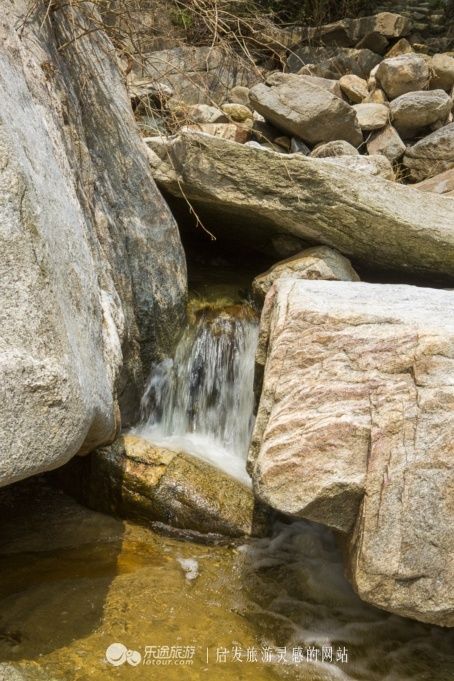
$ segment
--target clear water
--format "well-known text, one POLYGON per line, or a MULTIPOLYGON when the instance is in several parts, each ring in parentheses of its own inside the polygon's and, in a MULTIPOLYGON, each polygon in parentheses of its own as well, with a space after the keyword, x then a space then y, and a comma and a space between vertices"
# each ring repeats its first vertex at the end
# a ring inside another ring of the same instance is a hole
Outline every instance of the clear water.
POLYGON ((254 359, 258 336, 258 323, 247 304, 218 310, 208 307, 199 311, 194 320, 188 327, 178 345, 173 359, 169 358, 153 367, 142 402, 143 422, 136 432, 156 443, 173 448, 180 448, 208 461, 233 476, 245 482, 250 482, 244 467, 253 424, 253 401, 254 359))
MULTIPOLYGON (((151 530, 85 509, 41 480, 31 480, 0 491, 0 681, 134 681, 240 681, 454 681, 454 632, 397 617, 361 603, 344 576, 341 556, 331 531, 307 522, 276 523, 269 537, 249 540, 240 545, 204 546, 160 535, 151 530), (193 646, 195 655, 190 666, 145 664, 147 647, 193 646), (106 651, 113 643, 126 647, 140 663, 114 667, 106 660, 106 651), (333 649, 333 662, 320 659, 322 650, 333 649), (258 659, 248 662, 245 651, 255 649, 258 659), (337 651, 346 649, 347 659, 336 660, 337 651), (242 650, 242 661, 234 659, 234 650, 242 650), (304 655, 295 662, 295 650, 302 650, 304 655), (319 659, 307 659, 308 650, 319 659), (228 652, 218 661, 219 650, 228 652)), ((154 441, 190 451, 241 479, 246 479, 244 465, 253 419, 253 368, 258 325, 245 307, 199 311, 179 344, 175 356, 154 367, 143 402, 144 420, 139 431, 154 441)))
POLYGON ((161 536, 145 528, 90 511, 38 481, 28 481, 13 490, 0 490, 2 529, 0 537, 0 680, 15 681, 14 668, 28 681, 101 681, 108 679, 131 681, 286 681, 451 681, 454 677, 454 632, 410 621, 373 608, 360 601, 344 577, 341 557, 331 532, 301 520, 290 524, 277 523, 269 537, 234 545, 205 546, 161 536), (145 657, 146 646, 194 646, 195 652, 191 666, 108 665, 105 649, 117 642, 145 657), (323 649, 347 649, 347 661, 295 661, 294 649, 323 649), (235 661, 233 648, 257 649, 257 661, 235 661), (229 650, 225 661, 217 661, 218 648, 229 650), (263 649, 271 648, 271 657, 263 659, 263 649))

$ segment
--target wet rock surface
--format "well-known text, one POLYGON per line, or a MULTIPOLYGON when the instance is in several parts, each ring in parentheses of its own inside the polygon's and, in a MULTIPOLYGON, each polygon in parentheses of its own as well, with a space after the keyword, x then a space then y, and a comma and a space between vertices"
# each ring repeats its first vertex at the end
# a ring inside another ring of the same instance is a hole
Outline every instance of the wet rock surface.
POLYGON ((237 537, 262 534, 266 527, 266 512, 257 505, 249 488, 208 463, 177 449, 173 451, 153 444, 141 437, 130 434, 122 437, 109 447, 100 449, 83 459, 73 462, 57 473, 58 481, 91 508, 148 524, 172 528, 195 538, 237 537))
POLYGON ((395 674, 417 681, 449 679, 454 668, 453 633, 387 614, 362 603, 344 578, 340 555, 330 532, 304 522, 275 525, 269 537, 244 542, 240 547, 227 544, 208 546, 163 536, 143 527, 88 510, 37 480, 27 482, 27 488, 4 488, 0 493, 0 509, 3 520, 0 547, 0 676, 3 681, 65 681, 75 675, 101 681, 108 675, 148 681, 180 681, 182 666, 144 664, 147 646, 196 646, 192 665, 184 666, 185 679, 196 681, 208 672, 219 681, 237 680, 239 672, 246 681, 283 681, 290 676, 297 681, 308 681, 308 674, 324 681, 336 681, 340 673, 373 681, 382 681, 384 674, 395 674), (320 648, 333 645, 333 663, 279 663, 276 648, 320 648), (142 654, 140 666, 122 665, 119 669, 107 664, 105 650, 115 642, 142 654), (217 647, 230 649, 241 646, 244 662, 235 662, 230 653, 225 663, 215 663, 217 647), (334 662, 337 649, 346 646, 348 663, 334 662), (247 648, 257 649, 257 663, 246 663, 247 648), (272 648, 273 661, 262 661, 262 646, 272 648), (327 642, 326 631, 334 629, 337 633, 327 642), (188 565, 198 576, 188 580, 188 565), (390 638, 397 649, 389 656, 390 638))

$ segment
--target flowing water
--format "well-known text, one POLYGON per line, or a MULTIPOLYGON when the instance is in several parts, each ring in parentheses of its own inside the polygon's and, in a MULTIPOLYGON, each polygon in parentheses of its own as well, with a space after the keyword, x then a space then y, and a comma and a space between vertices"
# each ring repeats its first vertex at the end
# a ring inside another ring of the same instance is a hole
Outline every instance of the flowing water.
POLYGON ((145 422, 135 431, 156 443, 169 447, 181 448, 208 461, 233 476, 249 484, 250 480, 245 470, 245 462, 253 424, 253 398, 254 358, 258 335, 258 321, 251 308, 246 305, 231 305, 219 308, 207 306, 196 311, 193 321, 188 327, 178 345, 173 359, 167 358, 153 368, 141 403, 145 422))
MULTIPOLYGON (((281 681, 454 681, 454 633, 394 616, 361 603, 344 577, 341 556, 331 532, 307 522, 276 522, 269 537, 237 544, 206 546, 166 537, 145 528, 91 511, 49 486, 45 479, 36 479, 0 491, 0 681, 134 681, 281 681)), ((252 424, 254 350, 257 340, 257 322, 248 305, 232 306, 232 301, 222 306, 198 306, 174 356, 153 368, 143 401, 144 421, 139 430, 149 439, 188 450, 246 481, 245 460, 252 424)))
POLYGON ((454 633, 394 616, 362 604, 344 578, 341 559, 331 533, 306 522, 277 523, 271 536, 235 546, 205 546, 161 536, 149 530, 90 511, 38 480, 0 491, 1 536, 0 541, 0 680, 16 681, 15 669, 28 681, 196 681, 203 679, 214 681, 451 681, 454 677, 454 633), (114 643, 136 653, 119 657, 120 667, 108 663, 104 654, 114 643), (322 650, 327 656, 332 649, 333 661, 321 660, 322 650), (181 657, 172 657, 172 651, 180 651, 181 657))

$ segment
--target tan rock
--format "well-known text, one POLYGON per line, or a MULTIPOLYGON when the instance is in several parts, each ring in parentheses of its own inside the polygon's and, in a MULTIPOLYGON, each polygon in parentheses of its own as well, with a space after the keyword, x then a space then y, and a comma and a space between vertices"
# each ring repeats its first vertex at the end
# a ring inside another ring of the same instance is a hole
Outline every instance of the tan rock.
POLYGON ((411 22, 408 18, 396 13, 386 12, 381 12, 374 15, 355 18, 348 18, 318 27, 309 27, 302 31, 301 37, 307 41, 313 42, 318 41, 326 45, 332 45, 342 47, 350 47, 374 34, 383 38, 395 38, 409 33, 411 28, 411 22))
POLYGON ((413 92, 407 93, 393 100, 390 104, 390 111, 392 123, 402 137, 410 137, 418 132, 438 123, 442 125, 446 122, 448 116, 451 110, 452 100, 444 91, 438 90, 413 92))
POLYGON ((406 146, 393 126, 389 124, 384 128, 374 133, 367 142, 367 150, 369 154, 374 155, 376 154, 385 156, 392 164, 400 159, 401 159, 406 150, 406 146))
POLYGON ((250 139, 250 128, 232 123, 206 123, 204 124, 194 124, 186 125, 181 128, 181 132, 186 132, 190 133, 197 132, 216 137, 236 142, 243 144, 250 139))
POLYGON ((342 139, 319 145, 314 148, 310 154, 311 157, 316 158, 347 156, 358 156, 359 154, 358 149, 342 139))
POLYGON ((380 129, 386 126, 389 120, 389 108, 386 104, 367 103, 352 106, 356 112, 358 121, 358 122, 362 130, 369 131, 380 129))
POLYGON ((274 255, 273 240, 283 237, 292 244, 283 257, 288 257, 304 248, 304 242, 321 243, 331 246, 356 262, 372 264, 374 268, 398 269, 454 276, 454 232, 452 226, 452 211, 442 197, 412 190, 408 187, 346 168, 339 171, 339 162, 351 163, 362 157, 351 156, 328 160, 308 158, 301 154, 275 154, 232 143, 222 139, 194 133, 165 140, 158 138, 153 143, 152 173, 161 189, 175 196, 188 198, 216 232, 274 255))
POLYGON ((368 17, 362 17, 352 20, 356 25, 353 30, 356 34, 356 37, 360 37, 373 31, 388 38, 397 38, 401 36, 406 35, 411 31, 411 22, 408 18, 397 13, 387 12, 381 12, 368 17))
POLYGON ((128 434, 115 441, 111 446, 102 448, 81 460, 72 462, 58 473, 58 479, 65 489, 73 494, 91 508, 143 523, 169 526, 191 535, 220 535, 236 537, 263 532, 264 517, 254 519, 256 505, 251 490, 240 482, 207 463, 180 450, 171 450, 158 446, 136 435, 128 434))
POLYGON ((240 123, 244 122, 249 119, 253 118, 251 109, 243 104, 227 103, 222 105, 222 110, 224 114, 228 116, 228 118, 235 122, 240 123))
POLYGON ((272 285, 279 279, 284 278, 319 280, 334 280, 359 281, 359 277, 351 265, 350 261, 336 251, 326 246, 320 246, 307 249, 292 257, 276 264, 266 272, 257 276, 252 283, 252 291, 255 299, 261 306, 267 294, 272 285))
POLYGON ((258 362, 265 363, 262 393, 250 451, 249 466, 257 496, 281 511, 320 522, 343 532, 351 532, 349 564, 350 577, 361 598, 370 603, 400 615, 444 626, 454 626, 454 564, 450 559, 454 548, 452 495, 454 491, 453 441, 454 421, 454 321, 446 312, 452 305, 452 292, 404 286, 280 279, 268 293, 262 318, 258 362))
POLYGON ((405 38, 401 38, 394 44, 386 54, 386 58, 391 58, 399 56, 405 54, 410 54, 414 52, 413 48, 409 41, 405 38))
POLYGON ((412 188, 422 191, 440 194, 443 195, 454 193, 454 168, 453 168, 416 184, 412 185, 412 188))
POLYGON ((363 103, 387 104, 388 102, 387 98, 383 90, 379 87, 375 87, 368 95, 364 100, 363 103))
POLYGON ((288 83, 298 87, 304 82, 318 87, 329 92, 334 95, 340 98, 343 98, 342 90, 338 80, 331 79, 314 76, 306 75, 291 74, 279 72, 272 72, 266 79, 266 84, 272 86, 288 83))
POLYGON ((347 103, 327 90, 321 88, 294 74, 289 74, 291 78, 275 81, 276 85, 259 84, 253 87, 250 92, 251 103, 255 109, 274 125, 288 134, 296 136, 311 144, 330 141, 334 139, 344 139, 354 145, 360 144, 362 140, 361 132, 356 120, 355 112, 347 103))
POLYGON ((391 100, 403 94, 414 91, 423 90, 428 86, 430 79, 430 71, 426 59, 420 55, 412 54, 406 54, 388 59, 381 62, 377 70, 376 77, 382 88, 391 100))
POLYGON ((430 82, 430 89, 441 89, 450 92, 454 85, 454 56, 447 54, 435 54, 431 61, 432 76, 430 82))
POLYGON ((403 162, 410 172, 410 176, 416 181, 420 181, 438 174, 454 167, 454 122, 432 133, 415 144, 407 148, 403 162))
POLYGON ((343 92, 347 97, 351 103, 356 104, 362 102, 369 94, 367 81, 354 75, 344 75, 339 80, 339 84, 343 92))
POLYGON ((343 75, 354 74, 367 80, 372 69, 381 62, 381 57, 368 49, 357 49, 337 48, 333 49, 304 47, 293 51, 288 59, 289 69, 302 75, 309 75, 338 80, 343 75))
POLYGON ((234 87, 229 91, 228 98, 230 102, 237 104, 241 104, 249 107, 250 102, 249 101, 249 87, 239 85, 234 87))
POLYGON ((183 122, 188 124, 195 123, 207 123, 226 122, 227 120, 224 114, 219 108, 204 104, 198 104, 194 105, 184 106, 172 110, 172 113, 183 122))

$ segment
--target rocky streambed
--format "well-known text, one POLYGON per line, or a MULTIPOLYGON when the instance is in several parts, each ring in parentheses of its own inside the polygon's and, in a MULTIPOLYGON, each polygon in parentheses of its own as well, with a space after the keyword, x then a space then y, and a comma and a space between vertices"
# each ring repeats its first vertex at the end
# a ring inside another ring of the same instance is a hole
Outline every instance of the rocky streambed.
POLYGON ((224 545, 206 545, 178 540, 139 526, 90 511, 39 479, 17 485, 1 492, 2 536, 0 546, 0 679, 7 681, 46 681, 120 679, 168 680, 209 678, 224 681, 239 679, 322 681, 357 679, 367 681, 387 679, 422 681, 451 681, 454 670, 453 633, 404 619, 367 606, 359 600, 344 577, 340 555, 330 531, 303 521, 275 524, 269 537, 224 545), (116 667, 106 660, 107 649, 118 654, 116 667))
POLYGON ((98 681, 102 678, 275 679, 383 681, 450 681, 454 676, 453 526, 454 338, 451 289, 454 276, 453 153, 454 58, 449 30, 438 30, 439 48, 407 12, 345 18, 323 26, 285 28, 262 16, 229 18, 220 33, 193 32, 192 2, 175 16, 158 1, 140 8, 140 30, 125 33, 125 17, 98 3, 0 2, 0 150, 1 312, 0 365, 0 680, 5 681, 98 681))

